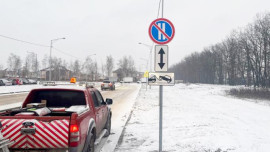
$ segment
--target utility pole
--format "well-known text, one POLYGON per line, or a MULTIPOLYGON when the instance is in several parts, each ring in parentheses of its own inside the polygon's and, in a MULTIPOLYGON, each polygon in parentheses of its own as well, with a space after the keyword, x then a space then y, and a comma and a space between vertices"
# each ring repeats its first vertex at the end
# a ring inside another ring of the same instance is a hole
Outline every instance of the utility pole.
POLYGON ((51 39, 50 48, 50 57, 49 61, 50 59, 49 65, 50 63, 49 74, 49 81, 51 81, 51 77, 52 63, 52 59, 51 55, 52 49, 52 41, 51 39))
POLYGON ((50 66, 49 70, 50 68, 49 73, 49 81, 51 81, 51 77, 52 71, 51 73, 52 69, 52 55, 51 57, 53 45, 53 41, 62 40, 60 39, 65 39, 65 37, 62 38, 59 38, 51 40, 50 47, 50 66))
MULTIPOLYGON (((147 47, 148 47, 150 52, 149 51, 149 55, 150 65, 149 63, 150 67, 149 65, 149 71, 147 72, 151 72, 152 70, 152 52, 154 44, 154 43, 151 45, 145 44, 140 42, 137 44, 141 44, 147 47)), ((147 89, 147 84, 149 83, 146 83, 146 87, 147 89)), ((151 85, 149 87, 151 90, 151 85)), ((148 65, 147 66, 148 68, 148 65)), ((148 82, 148 79, 147 80, 148 82)))

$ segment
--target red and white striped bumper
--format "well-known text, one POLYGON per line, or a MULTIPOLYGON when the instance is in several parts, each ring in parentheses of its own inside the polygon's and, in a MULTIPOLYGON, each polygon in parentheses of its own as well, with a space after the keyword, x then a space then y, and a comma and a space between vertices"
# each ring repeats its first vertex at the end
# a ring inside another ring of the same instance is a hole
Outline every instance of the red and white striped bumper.
POLYGON ((68 148, 69 132, 69 120, 56 120, 49 122, 44 122, 33 119, 0 119, 3 125, 1 132, 5 138, 9 139, 14 142, 14 143, 9 146, 10 148, 19 149, 21 148, 26 149, 45 149, 64 148, 68 148), (34 125, 29 125, 29 124, 33 124, 34 125))

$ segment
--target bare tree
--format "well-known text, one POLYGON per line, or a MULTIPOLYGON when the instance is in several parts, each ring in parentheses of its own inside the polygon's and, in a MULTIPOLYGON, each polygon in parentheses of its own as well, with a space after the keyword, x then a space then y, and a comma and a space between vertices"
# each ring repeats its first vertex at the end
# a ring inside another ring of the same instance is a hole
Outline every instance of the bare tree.
POLYGON ((32 53, 30 54, 29 55, 30 60, 29 58, 30 64, 30 70, 32 74, 31 77, 36 77, 37 79, 38 75, 39 63, 37 58, 37 54, 32 53))
POLYGON ((30 70, 30 65, 31 67, 30 63, 29 59, 30 61, 30 57, 28 54, 25 59, 25 61, 23 67, 22 73, 22 77, 24 77, 28 78, 29 76, 30 70))
POLYGON ((189 82, 210 83, 217 83, 221 84, 226 83, 233 85, 244 84, 249 86, 253 84, 255 88, 256 87, 270 87, 270 12, 265 14, 258 14, 254 23, 250 24, 243 30, 242 29, 233 31, 232 34, 223 41, 206 49, 200 53, 196 54, 192 54, 177 64, 171 67, 170 71, 177 73, 176 78, 179 78, 189 82))
POLYGON ((106 73, 108 77, 110 77, 114 67, 114 60, 111 55, 110 55, 106 57, 106 73))
POLYGON ((76 76, 79 77, 80 77, 80 73, 81 71, 80 72, 80 68, 81 70, 80 65, 78 60, 75 60, 73 67, 73 71, 76 76))
POLYGON ((1 78, 5 76, 5 72, 3 67, 4 66, 0 65, 0 76, 1 78))
MULTIPOLYGON (((84 64, 83 65, 84 69, 83 67, 85 74, 85 80, 87 81, 90 79, 88 79, 92 74, 93 75, 94 68, 94 64, 90 56, 88 56, 85 60, 84 64)), ((93 80, 93 76, 92 75, 92 80, 93 80)))
POLYGON ((47 54, 45 54, 42 60, 42 68, 48 68, 49 64, 49 59, 47 54))
POLYGON ((124 77, 128 76, 128 59, 125 55, 123 58, 118 61, 119 73, 120 74, 118 74, 120 79, 122 79, 124 77))
POLYGON ((94 65, 94 78, 91 79, 97 81, 99 76, 98 69, 98 65, 96 61, 95 61, 93 65, 94 65))
POLYGON ((119 60, 118 65, 119 69, 118 72, 118 76, 121 80, 123 77, 130 76, 134 76, 134 75, 136 71, 135 67, 135 63, 132 57, 130 55, 129 57, 125 56, 123 58, 119 60))
POLYGON ((12 72, 13 73, 12 76, 20 76, 20 72, 21 74, 20 70, 22 62, 20 57, 12 53, 11 53, 9 57, 8 58, 7 63, 8 67, 12 72))

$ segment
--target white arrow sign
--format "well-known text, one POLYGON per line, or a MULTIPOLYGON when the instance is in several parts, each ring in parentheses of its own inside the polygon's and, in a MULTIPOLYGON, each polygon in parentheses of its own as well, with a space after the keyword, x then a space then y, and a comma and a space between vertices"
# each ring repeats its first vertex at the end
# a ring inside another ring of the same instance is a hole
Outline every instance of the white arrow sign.
POLYGON ((168 46, 166 45, 156 45, 155 48, 155 71, 160 72, 166 72, 168 69, 168 46))

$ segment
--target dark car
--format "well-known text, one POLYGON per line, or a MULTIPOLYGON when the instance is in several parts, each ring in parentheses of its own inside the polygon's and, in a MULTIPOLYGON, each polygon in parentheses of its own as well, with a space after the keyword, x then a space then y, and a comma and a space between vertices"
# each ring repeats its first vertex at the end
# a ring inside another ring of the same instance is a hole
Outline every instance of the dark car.
POLYGON ((25 84, 30 84, 29 80, 25 78, 21 78, 24 85, 25 84))
POLYGON ((170 83, 172 80, 170 76, 166 75, 164 76, 159 76, 159 80, 163 80, 168 82, 166 83, 170 83))
POLYGON ((12 82, 6 79, 0 79, 5 85, 6 86, 11 86, 12 84, 12 82))
POLYGON ((0 82, 0 86, 5 86, 5 84, 1 79, 0 82))
POLYGON ((149 78, 148 79, 149 82, 155 83, 157 78, 155 75, 149 78))

